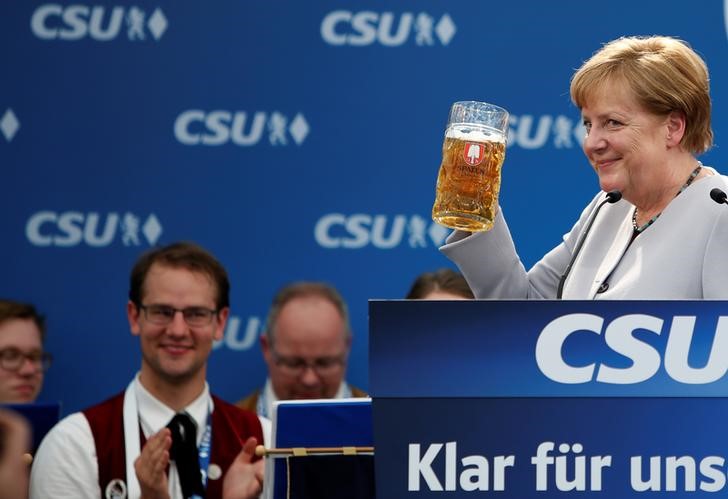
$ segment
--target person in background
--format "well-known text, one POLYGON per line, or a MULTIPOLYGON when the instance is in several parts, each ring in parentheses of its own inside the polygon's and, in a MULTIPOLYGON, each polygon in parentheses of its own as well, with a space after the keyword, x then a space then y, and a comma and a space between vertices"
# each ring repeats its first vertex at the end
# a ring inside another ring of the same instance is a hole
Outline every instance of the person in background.
POLYGON ((253 412, 241 410, 211 394, 206 379, 206 369, 213 342, 222 338, 229 311, 229 280, 224 267, 208 252, 195 244, 182 242, 151 250, 140 257, 131 271, 129 297, 126 308, 131 334, 139 338, 141 350, 141 369, 125 390, 102 403, 64 418, 44 438, 36 455, 31 472, 30 497, 37 498, 97 499, 101 497, 156 498, 251 498, 260 495, 263 478, 263 462, 254 458, 256 443, 264 441, 261 420, 253 412))
POLYGON ((443 268, 432 272, 426 272, 418 276, 415 280, 406 296, 406 299, 447 300, 459 300, 474 299, 473 293, 464 277, 460 273, 449 268, 443 268))
POLYGON ((268 316, 265 329, 260 341, 263 356, 268 369, 268 376, 265 385, 237 403, 239 407, 255 410, 260 415, 270 417, 273 403, 278 400, 343 398, 368 396, 362 391, 344 381, 352 338, 347 305, 336 289, 328 284, 317 282, 296 282, 281 289, 274 298, 268 316))
POLYGON ((0 300, 0 403, 31 403, 35 401, 41 390, 45 372, 51 364, 52 356, 43 349, 46 326, 44 317, 38 313, 34 305, 8 300, 0 300))
MULTIPOLYGON (((598 177, 601 190, 591 201, 564 240, 527 271, 519 259, 500 206, 492 230, 475 234, 455 230, 440 250, 459 267, 478 298, 505 299, 728 299, 728 257, 728 208, 713 201, 711 192, 728 191, 728 178, 698 161, 697 156, 707 151, 713 143, 708 71, 705 62, 686 42, 666 36, 622 37, 605 45, 578 69, 571 80, 571 98, 581 112, 586 134, 582 149, 598 177)), ((539 213, 533 224, 544 223, 539 213)))

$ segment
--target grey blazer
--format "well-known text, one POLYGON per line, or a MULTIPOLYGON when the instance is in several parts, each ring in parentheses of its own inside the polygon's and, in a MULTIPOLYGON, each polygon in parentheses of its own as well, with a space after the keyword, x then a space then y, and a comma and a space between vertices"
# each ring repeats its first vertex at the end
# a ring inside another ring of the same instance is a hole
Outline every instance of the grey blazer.
MULTIPOLYGON (((710 190, 717 186, 728 193, 728 177, 716 174, 695 182, 673 200, 656 221, 630 244, 633 229, 631 219, 635 207, 624 199, 614 204, 606 204, 599 213, 565 283, 563 299, 728 299, 728 205, 719 205, 709 197, 710 190)), ((519 299, 532 298, 555 299, 560 278, 567 266, 583 229, 605 194, 601 191, 584 210, 572 230, 563 237, 563 242, 548 253, 527 272, 519 258, 500 208, 493 229, 487 232, 471 234, 454 230, 440 250, 460 268, 477 298, 498 299, 519 299)))

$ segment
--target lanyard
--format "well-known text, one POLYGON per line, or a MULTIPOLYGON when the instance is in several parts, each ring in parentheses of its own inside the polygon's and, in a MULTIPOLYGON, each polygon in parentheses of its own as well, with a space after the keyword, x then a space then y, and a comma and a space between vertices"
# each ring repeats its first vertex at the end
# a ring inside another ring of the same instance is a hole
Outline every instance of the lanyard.
MULTIPOLYGON (((137 379, 136 377, 129 383, 124 396, 123 411, 126 472, 127 481, 126 485, 128 498, 133 499, 141 497, 141 493, 134 466, 134 462, 141 452, 140 439, 140 431, 138 407, 135 383, 137 379)), ((213 408, 212 399, 209 403, 207 421, 198 453, 203 486, 206 488, 211 450, 211 415, 213 408)))
POLYGON ((208 413, 207 421, 204 434, 198 450, 200 466, 200 471, 201 471, 203 487, 206 487, 208 476, 208 469, 210 461, 211 447, 211 432, 212 434, 210 419, 210 413, 208 413))
MULTIPOLYGON (((198 449, 198 456, 203 488, 206 488, 208 476, 208 470, 211 454, 211 433, 212 433, 210 417, 210 412, 208 412, 206 424, 202 439, 198 449)), ((201 497, 196 495, 189 499, 204 499, 201 497)))

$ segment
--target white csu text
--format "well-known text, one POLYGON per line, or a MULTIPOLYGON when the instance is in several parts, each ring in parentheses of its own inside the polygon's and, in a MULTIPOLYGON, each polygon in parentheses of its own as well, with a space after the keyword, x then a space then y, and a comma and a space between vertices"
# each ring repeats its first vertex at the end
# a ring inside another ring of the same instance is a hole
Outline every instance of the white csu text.
POLYGON ((535 356, 540 371, 551 380, 565 384, 587 383, 595 379, 597 382, 611 384, 633 384, 643 382, 653 377, 659 369, 664 358, 664 367, 668 376, 678 382, 688 384, 707 384, 721 379, 728 370, 728 317, 719 317, 717 323, 709 356, 704 366, 698 368, 690 366, 688 362, 696 320, 696 316, 674 316, 668 330, 664 355, 654 346, 636 337, 634 332, 639 331, 661 335, 665 326, 665 320, 659 317, 643 314, 633 314, 617 317, 605 326, 605 320, 601 316, 584 313, 575 313, 556 318, 543 328, 536 343, 535 356), (595 362, 578 366, 570 364, 564 359, 563 353, 571 336, 579 332, 586 332, 603 335, 603 339, 609 349, 632 362, 628 367, 614 367, 602 362, 595 362))

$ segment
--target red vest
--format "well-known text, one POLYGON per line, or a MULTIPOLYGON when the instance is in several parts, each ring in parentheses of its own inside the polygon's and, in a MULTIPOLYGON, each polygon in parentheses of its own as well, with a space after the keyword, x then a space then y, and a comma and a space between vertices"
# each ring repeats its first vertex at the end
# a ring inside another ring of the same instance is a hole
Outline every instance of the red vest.
MULTIPOLYGON (((219 479, 207 481, 206 499, 217 499, 222 497, 222 486, 224 475, 232 462, 239 453, 248 437, 253 436, 262 444, 263 440, 262 429, 258 417, 252 412, 240 409, 212 395, 213 402, 211 456, 210 462, 219 465, 223 473, 219 479)), ((115 479, 122 479, 126 484, 126 463, 124 439, 123 410, 124 392, 115 396, 97 405, 84 410, 83 413, 88 421, 93 435, 97 454, 99 482, 102 499, 108 483, 115 479)), ((141 447, 145 442, 145 438, 140 430, 141 447)))

